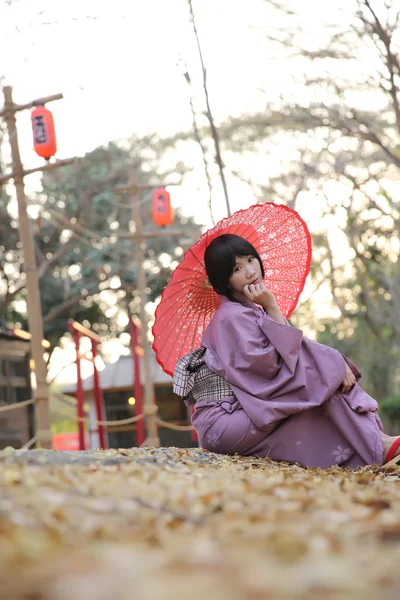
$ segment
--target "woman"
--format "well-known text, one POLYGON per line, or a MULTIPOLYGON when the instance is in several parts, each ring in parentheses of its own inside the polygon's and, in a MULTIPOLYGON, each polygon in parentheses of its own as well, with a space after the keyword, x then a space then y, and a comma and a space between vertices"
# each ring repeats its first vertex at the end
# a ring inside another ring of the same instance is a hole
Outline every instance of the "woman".
POLYGON ((218 453, 251 455, 324 468, 336 465, 353 468, 370 464, 384 464, 400 452, 400 438, 393 438, 383 434, 381 421, 377 413, 378 403, 357 384, 362 375, 353 364, 336 350, 306 339, 301 331, 291 326, 282 314, 273 295, 263 284, 264 272, 262 262, 255 248, 244 239, 232 234, 225 234, 214 239, 205 251, 205 265, 209 282, 220 297, 220 306, 212 318, 202 339, 202 346, 179 360, 174 375, 174 391, 184 397, 187 404, 196 404, 192 420, 202 447, 218 453))

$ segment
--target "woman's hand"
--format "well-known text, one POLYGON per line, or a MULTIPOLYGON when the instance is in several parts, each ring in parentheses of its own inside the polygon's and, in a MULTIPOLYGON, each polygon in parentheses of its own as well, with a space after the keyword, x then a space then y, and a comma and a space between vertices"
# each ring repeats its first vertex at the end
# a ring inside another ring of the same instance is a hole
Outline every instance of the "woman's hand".
POLYGON ((244 287, 244 294, 250 301, 263 307, 265 310, 277 308, 277 303, 272 293, 265 287, 264 283, 259 283, 255 284, 249 284, 244 287))
POLYGON ((252 302, 259 305, 267 311, 270 317, 277 322, 284 325, 286 324, 286 320, 281 312, 273 294, 265 286, 263 282, 259 284, 249 284, 244 287, 244 295, 252 302))
POLYGON ((353 373, 349 367, 346 362, 346 371, 344 379, 342 385, 342 392, 346 392, 350 390, 356 382, 356 379, 353 373))

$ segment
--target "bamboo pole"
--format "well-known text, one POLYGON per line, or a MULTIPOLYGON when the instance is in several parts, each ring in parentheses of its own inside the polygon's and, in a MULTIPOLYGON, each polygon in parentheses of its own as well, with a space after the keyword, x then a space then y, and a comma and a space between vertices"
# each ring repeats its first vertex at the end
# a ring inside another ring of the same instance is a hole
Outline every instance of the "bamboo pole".
POLYGON ((137 276, 137 282, 140 299, 140 315, 142 338, 141 343, 144 353, 143 357, 144 361, 144 411, 146 415, 147 437, 143 445, 158 446, 160 445, 157 426, 157 408, 154 396, 154 388, 151 369, 152 360, 151 353, 151 349, 147 338, 148 324, 147 315, 145 309, 147 298, 146 291, 146 279, 143 265, 144 259, 144 238, 149 237, 180 236, 184 232, 180 230, 167 230, 160 232, 144 232, 141 212, 140 191, 154 189, 163 184, 139 184, 136 170, 133 166, 130 171, 130 176, 128 184, 115 186, 117 190, 130 193, 132 198, 132 218, 135 224, 135 233, 131 234, 127 232, 119 232, 118 238, 127 238, 129 234, 133 238, 136 250, 137 276))
MULTIPOLYGON (((150 231, 144 232, 143 230, 142 236, 144 239, 149 238, 154 238, 177 237, 182 236, 185 234, 184 230, 172 230, 166 229, 159 231, 153 231, 155 232, 150 231)), ((118 231, 114 233, 118 239, 127 239, 133 237, 131 232, 118 231)))
POLYGON ((160 446, 160 441, 158 433, 156 418, 156 412, 150 413, 156 406, 154 395, 154 387, 151 369, 151 349, 147 338, 148 322, 146 311, 146 307, 147 295, 145 291, 146 287, 146 281, 143 263, 144 263, 143 224, 141 213, 140 200, 140 189, 138 185, 136 169, 132 168, 129 182, 132 187, 132 217, 135 223, 136 229, 134 237, 136 243, 135 248, 137 271, 137 280, 140 299, 140 319, 142 327, 142 339, 141 341, 144 352, 144 408, 150 408, 148 416, 146 417, 147 425, 147 439, 144 444, 156 447, 160 446))
POLYGON ((146 189, 151 189, 157 186, 152 185, 139 185, 136 170, 133 166, 130 171, 130 177, 127 186, 121 185, 116 186, 118 190, 125 191, 131 194, 132 200, 132 218, 135 223, 135 233, 131 234, 135 245, 135 251, 137 270, 137 284, 140 300, 140 318, 142 334, 141 344, 144 352, 143 358, 144 374, 144 410, 147 414, 146 421, 147 436, 144 445, 156 447, 160 446, 160 440, 158 435, 156 405, 154 395, 154 387, 151 366, 152 361, 151 350, 147 337, 148 323, 146 308, 147 295, 145 291, 146 287, 146 280, 143 263, 144 263, 144 244, 143 225, 140 202, 140 191, 146 189))
MULTIPOLYGON (((30 169, 22 169, 22 177, 29 175, 36 172, 42 172, 52 170, 61 166, 66 166, 77 162, 77 159, 73 158, 69 159, 58 160, 52 163, 51 163, 30 169)), ((11 173, 0 175, 0 184, 5 182, 15 177, 14 172, 11 173)))
MULTIPOLYGON (((46 212, 58 219, 72 231, 79 233, 85 234, 92 238, 102 241, 107 237, 102 234, 99 234, 83 226, 78 222, 71 223, 71 221, 64 215, 52 209, 46 208, 46 212)), ((183 236, 186 232, 183 230, 169 229, 164 229, 166 230, 142 232, 142 236, 144 239, 149 238, 158 238, 183 236)), ((117 231, 111 234, 119 239, 132 239, 132 232, 128 231, 117 231)), ((117 186, 118 189, 126 190, 126 186, 117 186)))
MULTIPOLYGON (((23 110, 32 108, 36 106, 40 106, 56 100, 63 99, 63 95, 60 93, 56 94, 45 97, 39 98, 22 105, 18 105, 13 103, 13 109, 12 109, 14 113, 23 110)), ((7 110, 6 105, 3 110, 0 111, 0 116, 5 116, 7 110)))
POLYGON ((24 259, 24 269, 26 278, 28 316, 29 330, 31 334, 31 353, 34 363, 34 370, 36 378, 35 404, 36 408, 37 424, 36 436, 42 448, 52 448, 52 433, 50 427, 48 386, 46 381, 47 369, 43 354, 42 340, 44 339, 39 284, 33 238, 27 208, 23 176, 23 170, 20 156, 15 115, 15 106, 13 102, 11 86, 4 89, 4 97, 5 103, 3 112, 8 131, 9 141, 11 148, 13 178, 17 197, 19 229, 24 259))

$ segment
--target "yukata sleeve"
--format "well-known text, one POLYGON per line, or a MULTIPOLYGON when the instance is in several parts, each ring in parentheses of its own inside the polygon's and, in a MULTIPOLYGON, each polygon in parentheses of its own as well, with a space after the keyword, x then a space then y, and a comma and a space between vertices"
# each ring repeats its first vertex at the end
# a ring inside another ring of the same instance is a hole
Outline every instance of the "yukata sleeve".
POLYGON ((234 319, 221 319, 214 330, 212 350, 206 352, 206 361, 209 367, 225 378, 230 383, 245 389, 262 387, 266 380, 271 381, 283 370, 286 378, 293 374, 296 368, 302 337, 302 332, 289 326, 276 323, 272 318, 265 314, 254 316, 254 312, 244 311, 234 319))
POLYGON ((235 319, 221 319, 213 328, 212 334, 208 340, 205 360, 210 369, 226 379, 231 386, 242 407, 256 426, 270 433, 282 418, 301 410, 298 400, 285 402, 284 398, 274 400, 287 386, 291 387, 299 355, 302 337, 302 332, 290 326, 278 324, 266 314, 255 315, 253 311, 239 311, 235 319))
POLYGON ((257 324, 259 328, 264 334, 269 343, 274 347, 291 373, 294 373, 298 361, 303 335, 302 331, 290 325, 286 319, 286 324, 282 324, 275 321, 266 313, 261 313, 257 319, 257 324))

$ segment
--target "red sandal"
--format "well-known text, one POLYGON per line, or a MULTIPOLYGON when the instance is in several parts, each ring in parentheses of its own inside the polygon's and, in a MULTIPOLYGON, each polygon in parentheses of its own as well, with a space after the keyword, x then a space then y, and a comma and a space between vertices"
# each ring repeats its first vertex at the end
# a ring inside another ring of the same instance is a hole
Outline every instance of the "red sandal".
MULTIPOLYGON (((390 448, 387 454, 385 459, 384 464, 386 464, 392 460, 395 456, 395 454, 397 450, 400 446, 400 437, 398 437, 393 443, 390 448)), ((400 461, 400 454, 398 457, 400 461)))

